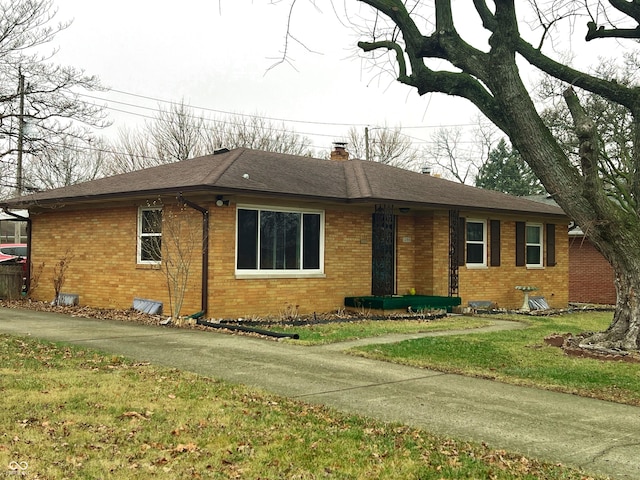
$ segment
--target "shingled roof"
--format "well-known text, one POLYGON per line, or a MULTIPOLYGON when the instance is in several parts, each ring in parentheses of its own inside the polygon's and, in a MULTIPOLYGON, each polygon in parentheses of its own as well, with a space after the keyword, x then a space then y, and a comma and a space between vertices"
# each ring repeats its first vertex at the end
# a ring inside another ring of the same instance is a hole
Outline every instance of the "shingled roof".
POLYGON ((9 200, 4 205, 14 208, 39 205, 74 204, 125 198, 147 197, 188 192, 298 198, 307 200, 346 203, 391 203, 416 207, 470 209, 510 212, 523 212, 559 216, 565 216, 560 208, 496 192, 463 185, 459 183, 374 162, 360 160, 334 161, 240 148, 209 155, 33 194, 9 200))

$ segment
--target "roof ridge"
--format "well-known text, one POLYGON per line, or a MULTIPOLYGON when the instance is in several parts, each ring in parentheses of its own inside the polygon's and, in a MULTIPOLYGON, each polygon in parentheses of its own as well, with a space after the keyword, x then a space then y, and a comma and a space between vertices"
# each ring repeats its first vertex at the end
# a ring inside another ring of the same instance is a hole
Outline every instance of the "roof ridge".
POLYGON ((345 169, 345 177, 347 177, 347 194, 348 198, 354 198, 361 197, 363 198, 372 196, 372 189, 362 164, 363 160, 352 160, 344 161, 345 169), (354 192, 353 196, 348 190, 348 186, 352 184, 349 180, 353 179, 358 188, 358 192, 354 192), (345 168, 348 166, 352 168, 345 168))
MULTIPOLYGON (((217 163, 213 162, 213 167, 208 175, 203 180, 202 185, 214 185, 239 157, 245 152, 246 148, 237 148, 222 154, 228 157, 227 158, 223 158, 221 162, 217 163)), ((221 154, 214 154, 209 157, 214 157, 221 154)))

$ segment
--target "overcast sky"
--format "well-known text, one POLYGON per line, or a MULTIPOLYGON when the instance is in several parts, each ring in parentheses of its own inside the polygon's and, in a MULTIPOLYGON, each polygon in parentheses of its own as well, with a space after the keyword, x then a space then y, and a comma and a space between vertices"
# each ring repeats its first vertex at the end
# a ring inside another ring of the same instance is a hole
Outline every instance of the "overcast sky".
MULTIPOLYGON (((111 131, 122 125, 135 125, 147 116, 152 116, 159 102, 134 95, 179 102, 211 110, 204 114, 208 116, 219 116, 221 112, 254 114, 287 121, 287 127, 313 137, 314 148, 328 150, 333 140, 341 140, 351 124, 363 130, 365 125, 402 126, 405 133, 416 139, 428 140, 436 125, 469 124, 476 112, 465 101, 439 95, 421 97, 411 88, 398 84, 390 74, 370 69, 371 65, 355 56, 358 38, 350 26, 331 9, 315 10, 310 1, 299 1, 291 21, 292 31, 305 47, 292 41, 289 62, 274 66, 283 52, 288 14, 287 1, 274 5, 267 1, 233 0, 111 0, 107 2, 80 0, 58 0, 58 20, 73 19, 73 24, 55 40, 60 49, 55 61, 82 68, 89 74, 97 75, 111 91, 94 96, 121 103, 109 103, 115 124, 111 131)), ((358 15, 358 2, 347 2, 353 5, 352 15, 358 15)))
POLYGON ((228 113, 253 114, 286 121, 286 126, 313 138, 313 148, 328 150, 333 141, 342 139, 351 125, 361 129, 378 125, 399 126, 421 147, 438 126, 471 125, 478 112, 464 100, 437 94, 420 97, 415 90, 397 83, 391 74, 370 69, 371 64, 358 58, 356 44, 359 39, 349 24, 367 7, 358 2, 332 2, 349 12, 334 12, 328 0, 316 2, 325 10, 314 9, 312 0, 298 0, 291 22, 291 31, 305 46, 290 41, 289 62, 274 66, 282 54, 287 26, 289 1, 271 3, 267 0, 113 0, 106 2, 83 0, 58 0, 58 20, 73 20, 73 24, 55 39, 60 50, 55 59, 58 63, 73 65, 99 77, 111 91, 94 95, 107 101, 115 124, 108 131, 115 132, 119 126, 134 126, 152 115, 160 102, 146 98, 186 103, 204 110, 203 114, 210 117, 228 113))

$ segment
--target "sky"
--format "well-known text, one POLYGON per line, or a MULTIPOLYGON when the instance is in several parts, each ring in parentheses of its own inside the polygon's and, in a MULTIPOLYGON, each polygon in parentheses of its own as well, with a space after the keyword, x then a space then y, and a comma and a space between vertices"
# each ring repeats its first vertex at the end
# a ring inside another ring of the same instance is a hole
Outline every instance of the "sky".
MULTIPOLYGON (((100 78, 109 91, 94 93, 83 99, 106 104, 114 124, 103 133, 116 136, 119 127, 132 128, 153 117, 159 107, 168 108, 170 102, 184 102, 208 118, 232 114, 258 115, 269 118, 311 138, 315 151, 328 151, 334 141, 342 141, 351 125, 363 132, 365 127, 400 126, 418 147, 431 145, 433 133, 440 127, 471 129, 477 125, 477 110, 465 100, 439 94, 418 95, 415 89, 399 84, 388 66, 372 64, 358 56, 356 44, 360 39, 350 22, 358 19, 366 7, 357 1, 298 0, 293 15, 289 18, 290 0, 113 0, 106 2, 79 0, 56 0, 58 21, 73 20, 72 25, 58 35, 52 47, 59 48, 55 62, 74 66, 100 78), (287 62, 277 64, 283 53, 288 20, 292 34, 302 43, 290 41, 287 62), (332 5, 343 10, 335 12, 332 5)), ((593 44, 589 56, 593 59, 593 44)))
MULTIPOLYGON (((57 36, 54 45, 60 48, 54 61, 84 69, 87 74, 96 75, 110 91, 91 94, 96 102, 106 101, 115 124, 104 133, 111 135, 121 126, 135 126, 154 114, 159 105, 183 101, 209 117, 218 117, 226 113, 258 115, 285 122, 286 126, 311 138, 315 149, 329 150, 333 141, 342 141, 351 125, 364 132, 365 126, 399 126, 420 146, 440 125, 470 125, 476 112, 466 101, 440 95, 419 96, 414 89, 398 84, 390 72, 371 68, 371 64, 357 57, 356 42, 360 39, 349 24, 325 2, 327 9, 314 9, 311 1, 299 1, 291 19, 291 31, 302 44, 291 41, 288 62, 277 64, 282 55, 287 27, 289 2, 274 2, 255 0, 111 0, 107 2, 80 0, 57 0, 57 21, 72 20, 72 25, 57 36)), ((358 4, 352 1, 351 15, 358 16, 358 4)))

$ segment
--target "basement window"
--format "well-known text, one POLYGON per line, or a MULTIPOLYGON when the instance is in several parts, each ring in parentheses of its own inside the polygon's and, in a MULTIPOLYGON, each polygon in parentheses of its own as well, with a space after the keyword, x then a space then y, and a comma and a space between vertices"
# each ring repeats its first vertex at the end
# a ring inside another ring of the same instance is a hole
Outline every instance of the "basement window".
POLYGON ((137 264, 160 264, 162 256, 162 207, 140 207, 138 213, 138 229, 137 264))
POLYGON ((303 210, 273 209, 241 206, 237 210, 236 274, 278 276, 323 274, 324 215, 323 211, 303 210))

